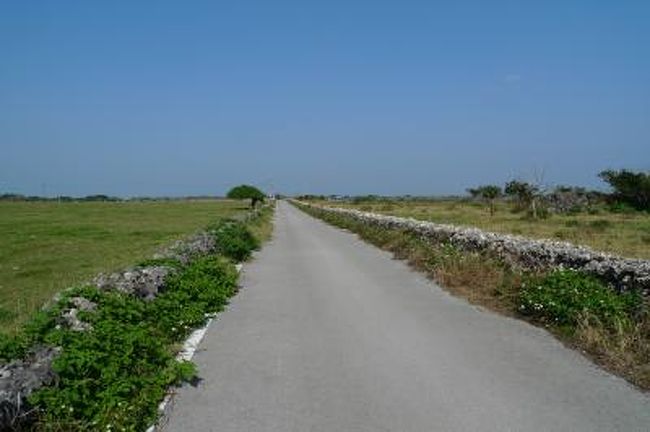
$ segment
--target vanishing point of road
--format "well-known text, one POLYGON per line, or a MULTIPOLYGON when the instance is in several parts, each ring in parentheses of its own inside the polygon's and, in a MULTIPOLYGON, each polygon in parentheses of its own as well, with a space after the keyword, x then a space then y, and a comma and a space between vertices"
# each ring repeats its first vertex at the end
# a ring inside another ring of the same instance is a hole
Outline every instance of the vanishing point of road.
POLYGON ((357 239, 353 234, 331 227, 280 201, 277 209, 274 238, 243 271, 242 290, 227 309, 212 323, 195 357, 202 380, 196 387, 185 386, 178 390, 163 431, 172 432, 215 431, 234 432, 380 432, 532 431, 575 432, 650 431, 650 398, 623 381, 601 370, 579 354, 564 347, 549 334, 526 323, 487 312, 449 294, 390 255, 357 239))

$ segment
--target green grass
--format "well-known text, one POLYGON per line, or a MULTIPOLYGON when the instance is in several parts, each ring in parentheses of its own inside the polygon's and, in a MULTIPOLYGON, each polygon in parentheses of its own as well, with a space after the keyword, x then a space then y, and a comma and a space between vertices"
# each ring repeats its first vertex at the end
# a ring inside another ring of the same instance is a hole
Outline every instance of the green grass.
POLYGON ((192 201, 89 203, 16 202, 0 202, 0 332, 15 333, 25 319, 60 290, 86 281, 99 272, 114 270, 150 257, 157 249, 192 232, 203 228, 220 217, 233 215, 246 210, 248 203, 232 201, 196 200, 192 201))
POLYGON ((641 212, 613 213, 603 208, 594 213, 584 213, 562 215, 558 214, 552 215, 546 219, 534 220, 520 213, 515 213, 509 203, 498 202, 496 214, 490 216, 487 206, 481 203, 457 200, 409 201, 386 200, 381 202, 339 203, 320 202, 326 205, 333 205, 403 217, 410 217, 434 222, 476 227, 489 231, 522 235, 527 237, 566 241, 598 250, 629 257, 650 259, 650 214, 641 212))

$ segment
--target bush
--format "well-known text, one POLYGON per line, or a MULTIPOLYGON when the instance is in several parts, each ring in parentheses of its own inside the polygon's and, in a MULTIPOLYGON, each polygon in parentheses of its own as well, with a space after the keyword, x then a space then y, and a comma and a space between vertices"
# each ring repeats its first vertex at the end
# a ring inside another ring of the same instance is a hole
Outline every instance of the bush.
POLYGON ((163 397, 168 386, 190 378, 194 375, 194 366, 190 363, 176 361, 171 346, 185 338, 191 330, 203 324, 207 314, 219 312, 236 291, 237 274, 231 264, 219 257, 211 256, 197 259, 182 271, 167 277, 165 291, 154 300, 148 302, 120 292, 100 291, 91 286, 72 291, 70 295, 80 295, 97 304, 96 312, 88 312, 79 317, 92 324, 92 331, 77 332, 53 326, 55 314, 51 314, 33 327, 41 333, 39 337, 31 336, 32 340, 39 339, 49 344, 63 347, 63 352, 54 360, 53 368, 58 376, 56 384, 39 390, 31 396, 30 403, 40 409, 39 423, 43 425, 56 425, 62 430, 143 430, 153 422, 157 414, 157 405, 163 397))
POLYGON ((624 203, 638 210, 643 210, 650 211, 650 173, 646 172, 636 172, 624 169, 619 171, 613 170, 606 170, 599 173, 599 177, 614 189, 614 198, 619 202, 624 203))
POLYGON ((634 207, 627 203, 619 201, 614 201, 616 202, 612 202, 608 207, 608 210, 613 213, 628 214, 632 214, 636 212, 636 210, 634 207))
POLYGON ((235 261, 244 261, 249 258, 253 250, 259 249, 259 242, 243 223, 232 220, 225 220, 210 227, 209 232, 215 236, 219 253, 230 258, 235 261))
POLYGON ((237 285, 237 274, 233 268, 222 259, 212 256, 197 259, 188 269, 181 273, 169 276, 166 281, 166 289, 148 308, 148 321, 162 333, 169 335, 171 341, 183 340, 190 330, 203 325, 206 319, 205 314, 219 312, 227 303, 227 299, 236 293, 237 285))
POLYGON ((591 276, 572 270, 557 270, 541 278, 531 279, 522 284, 519 310, 524 314, 544 322, 575 326, 585 314, 595 317, 607 327, 615 326, 618 322, 629 320, 641 303, 640 297, 635 293, 618 294, 598 280, 591 276))

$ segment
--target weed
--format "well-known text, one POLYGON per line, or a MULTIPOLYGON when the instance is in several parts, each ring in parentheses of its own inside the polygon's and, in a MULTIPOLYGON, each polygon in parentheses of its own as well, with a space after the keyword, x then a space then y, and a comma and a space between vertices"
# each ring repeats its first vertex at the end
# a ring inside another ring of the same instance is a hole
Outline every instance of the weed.
POLYGON ((147 259, 139 262, 136 266, 140 268, 160 266, 169 267, 176 269, 181 269, 184 265, 176 259, 168 258, 155 258, 153 259, 147 259))
POLYGON ((557 325, 577 325, 579 320, 586 314, 596 319, 608 328, 612 328, 618 323, 629 319, 640 303, 640 296, 633 293, 618 294, 598 280, 591 276, 572 270, 557 270, 541 278, 533 278, 524 282, 521 289, 519 308, 520 312, 544 322, 551 322, 557 325))
POLYGON ((52 365, 58 377, 56 385, 39 390, 31 397, 30 402, 41 410, 39 422, 49 423, 53 419, 73 430, 104 430, 110 425, 115 430, 144 430, 156 417, 156 406, 168 386, 193 377, 194 369, 191 364, 178 363, 169 347, 181 340, 194 328, 203 324, 207 314, 219 311, 236 291, 236 273, 230 264, 218 257, 210 256, 195 260, 183 271, 168 278, 165 292, 150 303, 119 292, 101 292, 92 287, 81 288, 73 294, 84 296, 98 305, 97 312, 85 315, 93 330, 85 332, 53 329, 51 325, 38 325, 39 332, 43 332, 41 339, 51 344, 65 347, 52 365))
POLYGON ((604 231, 612 227, 612 222, 608 220, 604 219, 597 219, 589 222, 589 227, 597 231, 604 231))

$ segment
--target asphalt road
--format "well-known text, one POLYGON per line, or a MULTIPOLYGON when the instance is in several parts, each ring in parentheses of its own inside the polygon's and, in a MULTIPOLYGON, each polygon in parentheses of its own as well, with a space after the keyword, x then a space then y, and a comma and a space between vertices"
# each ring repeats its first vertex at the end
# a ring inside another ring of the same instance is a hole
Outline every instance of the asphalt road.
POLYGON ((367 431, 423 432, 442 431, 640 431, 650 431, 650 398, 619 379, 603 371, 577 353, 565 348, 546 332, 519 321, 488 313, 448 294, 391 256, 357 239, 353 234, 338 230, 308 216, 286 203, 279 203, 274 238, 244 270, 242 291, 212 324, 195 358, 203 381, 196 387, 184 386, 176 396, 164 431, 330 432, 367 431))

